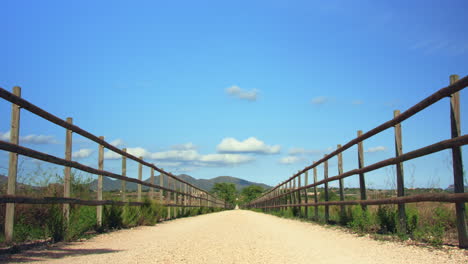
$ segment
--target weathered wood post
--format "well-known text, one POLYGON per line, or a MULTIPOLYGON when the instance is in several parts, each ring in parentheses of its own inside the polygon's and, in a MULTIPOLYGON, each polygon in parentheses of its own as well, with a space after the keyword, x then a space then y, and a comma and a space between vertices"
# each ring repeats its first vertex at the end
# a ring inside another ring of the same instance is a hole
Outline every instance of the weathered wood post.
MULTIPOLYGON (((66 198, 70 198, 71 187, 71 168, 67 166, 65 166, 64 171, 64 197, 66 198)), ((65 153, 65 159, 69 161, 71 161, 72 155, 72 131, 68 129, 66 131, 65 153)), ((65 203, 64 205, 63 203, 63 211, 66 225, 68 225, 69 221, 70 209, 70 205, 69 203, 65 203)), ((68 117, 66 120, 67 123, 72 124, 73 122, 72 118, 68 117)))
POLYGON ((298 202, 297 201, 296 185, 296 178, 294 178, 292 179, 293 183, 293 206, 294 204, 293 209, 295 213, 297 207, 296 206, 298 202))
MULTIPOLYGON (((163 189, 160 189, 159 192, 160 202, 162 206, 164 202, 163 192, 163 189)), ((164 186, 163 179, 163 175, 164 174, 160 173, 159 178, 159 184, 162 188, 164 186)))
MULTIPOLYGON (((302 201, 301 200, 301 191, 299 190, 301 186, 301 175, 300 173, 297 177, 297 186, 298 184, 296 195, 297 193, 297 203, 300 205, 301 205, 302 201)), ((298 216, 301 217, 302 215, 302 207, 300 206, 298 208, 299 209, 298 216)))
POLYGON ((184 216, 187 212, 187 208, 185 208, 189 205, 188 202, 188 192, 189 186, 186 184, 184 184, 184 207, 185 205, 183 212, 184 210, 184 216))
MULTIPOLYGON (((169 191, 166 191, 166 196, 167 212, 167 219, 171 219, 171 209, 170 205, 171 203, 171 195, 169 191)), ((167 188, 170 189, 171 187, 170 183, 170 179, 169 175, 164 174, 166 175, 167 183, 167 188)))
MULTIPOLYGON (((98 161, 98 166, 99 170, 103 170, 104 166, 104 146, 100 144, 99 146, 98 161)), ((103 177, 102 175, 98 175, 98 181, 97 196, 97 200, 101 201, 102 199, 103 201, 103 177)), ((98 227, 102 226, 103 205, 99 205, 96 207, 97 213, 97 225, 98 227)), ((104 136, 100 136, 99 139, 104 140, 104 136)))
POLYGON ((280 188, 280 192, 281 196, 280 201, 281 204, 280 211, 282 211, 284 214, 286 202, 287 201, 285 195, 284 197, 285 191, 285 184, 281 184, 280 188))
MULTIPOLYGON (((176 205, 173 210, 174 212, 174 218, 177 218, 178 216, 178 206, 177 206, 179 202, 178 199, 178 193, 174 192, 173 193, 173 197, 175 205, 176 205)), ((177 186, 178 181, 175 178, 173 181, 173 187, 175 191, 178 191, 177 186)))
POLYGON ((289 213, 290 209, 291 211, 292 209, 291 205, 293 204, 293 200, 292 187, 292 180, 289 180, 288 183, 289 186, 288 191, 289 194, 288 195, 289 201, 287 209, 288 213, 289 213))
MULTIPOLYGON (((329 201, 328 183, 329 182, 325 182, 324 185, 325 202, 329 201)), ((328 179, 328 160, 327 160, 325 161, 324 162, 324 179, 328 179)), ((329 222, 329 205, 325 205, 325 222, 329 222)))
MULTIPOLYGON (((307 205, 308 201, 308 188, 306 188, 307 189, 304 189, 305 198, 305 202, 307 205)), ((308 212, 309 205, 308 207, 306 204, 305 209, 305 217, 308 218, 309 216, 309 210, 308 212)), ((308 171, 306 171, 305 174, 305 186, 309 185, 308 184, 308 171)))
MULTIPOLYGON (((454 193, 464 193, 464 186, 463 163, 462 158, 461 147, 452 147, 452 159, 454 182, 454 193)), ((465 203, 459 202, 455 203, 456 213, 456 223, 458 232, 459 246, 461 248, 468 248, 468 237, 467 228, 466 224, 465 203)), ((454 138, 461 136, 461 128, 460 123, 461 119, 460 112, 460 96, 459 92, 455 92, 457 93, 452 94, 450 99, 451 111, 451 137, 454 138)), ((458 81, 459 77, 458 75, 450 75, 450 84, 453 84, 458 81)))
MULTIPOLYGON (((153 186, 154 184, 154 168, 152 167, 151 166, 150 182, 153 186)), ((150 187, 150 191, 149 195, 152 202, 154 198, 154 187, 150 187)), ((152 164, 153 166, 155 165, 153 164, 152 164)))
MULTIPOLYGON (((360 196, 361 200, 367 200, 365 177, 364 173, 359 173, 360 192, 360 196)), ((358 142, 358 168, 360 169, 364 167, 364 152, 363 141, 358 142)), ((358 130, 360 131, 357 131, 357 136, 359 137, 363 134, 362 130, 358 130)), ((367 210, 367 206, 365 205, 361 205, 363 211, 367 210)))
MULTIPOLYGON (((341 152, 337 154, 338 160, 338 175, 341 175, 343 172, 343 165, 342 152, 341 152)), ((341 178, 339 180, 339 189, 340 201, 344 201, 344 180, 345 179, 341 178)), ((340 220, 342 221, 346 221, 346 210, 345 205, 340 205, 340 220)), ((337 149, 341 148, 341 146, 339 143, 337 146, 337 149)))
MULTIPOLYGON (((18 154, 11 152, 9 154, 8 180, 7 191, 7 195, 15 195, 16 191, 17 170, 18 164, 18 154)), ((20 115, 20 108, 17 104, 12 104, 11 116, 10 137, 10 143, 18 145, 19 143, 19 137, 20 115)), ((14 223, 15 203, 6 203, 5 220, 5 241, 8 243, 12 242, 13 236, 14 223)), ((13 89, 13 94, 21 98, 21 88, 16 85, 13 89)))
MULTIPOLYGON (((142 198, 142 187, 140 183, 138 183, 137 186, 137 201, 140 202, 141 202, 142 198)), ((138 180, 142 181, 142 163, 138 162, 138 180)), ((139 159, 142 160, 143 158, 144 157, 140 156, 139 159)))
MULTIPOLYGON (((396 166, 397 188, 397 196, 400 197, 404 196, 404 174, 403 163, 397 163, 396 166)), ((400 156, 403 152, 402 147, 402 134, 401 123, 399 123, 394 126, 395 138, 395 147, 396 157, 400 156)), ((400 233, 406 234, 406 219, 405 204, 398 204, 399 229, 400 233)), ((400 114, 400 110, 394 110, 394 119, 400 114)))
MULTIPOLYGON (((315 166, 313 169, 314 187, 314 201, 316 205, 315 206, 315 220, 318 221, 319 219, 319 212, 317 204, 318 202, 317 190, 317 186, 315 185, 317 181, 317 169, 315 166)), ((315 164, 315 160, 313 163, 315 164)))
MULTIPOLYGON (((122 201, 126 201, 126 182, 125 180, 121 180, 121 189, 122 201)), ((123 156, 122 154, 122 176, 125 176, 126 178, 126 158, 127 160, 126 156, 123 156)), ((125 152, 128 150, 125 148, 123 148, 122 151, 125 152)))
POLYGON ((189 202, 190 210, 192 205, 193 188, 192 186, 189 186, 189 202))

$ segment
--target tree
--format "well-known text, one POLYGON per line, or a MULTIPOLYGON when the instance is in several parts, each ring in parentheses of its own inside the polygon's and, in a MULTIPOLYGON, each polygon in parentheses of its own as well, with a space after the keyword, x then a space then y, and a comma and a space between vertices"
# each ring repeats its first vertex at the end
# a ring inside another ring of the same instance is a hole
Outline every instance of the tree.
POLYGON ((216 194, 218 197, 224 200, 226 204, 234 205, 236 200, 237 192, 235 185, 232 183, 215 183, 215 184, 212 190, 212 193, 216 194))
POLYGON ((264 188, 263 188, 260 186, 254 185, 250 185, 242 190, 241 194, 243 197, 242 199, 244 203, 248 203, 258 197, 264 192, 264 188))

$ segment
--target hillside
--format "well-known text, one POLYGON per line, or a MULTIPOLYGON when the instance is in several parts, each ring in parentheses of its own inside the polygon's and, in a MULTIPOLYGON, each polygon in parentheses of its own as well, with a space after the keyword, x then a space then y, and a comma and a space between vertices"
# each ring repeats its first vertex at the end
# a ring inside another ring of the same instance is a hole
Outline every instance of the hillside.
MULTIPOLYGON (((238 178, 229 176, 220 176, 210 179, 196 179, 189 175, 185 174, 181 174, 177 176, 183 180, 200 188, 210 191, 213 187, 215 183, 231 183, 235 184, 237 190, 242 190, 242 189, 251 185, 255 185, 260 186, 264 188, 270 188, 272 187, 264 184, 252 182, 238 178)), ((115 180, 105 177, 104 176, 103 183, 103 187, 104 191, 120 190, 121 186, 120 180, 115 180)), ((126 189, 130 191, 137 191, 137 183, 127 182, 126 185, 126 189)), ((94 180, 91 184, 91 190, 97 190, 97 180, 94 180)), ((159 175, 155 177, 155 184, 159 184, 159 175)), ((150 188, 143 185, 142 190, 147 190, 150 188)), ((149 178, 144 181, 149 183, 150 179, 149 178)))

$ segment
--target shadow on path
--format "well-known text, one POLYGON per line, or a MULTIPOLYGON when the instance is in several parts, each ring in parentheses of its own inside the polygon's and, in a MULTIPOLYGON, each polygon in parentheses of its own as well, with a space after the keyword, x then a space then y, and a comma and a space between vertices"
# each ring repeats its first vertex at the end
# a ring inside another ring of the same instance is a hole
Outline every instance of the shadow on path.
POLYGON ((97 249, 74 249, 66 248, 69 244, 64 244, 59 246, 55 246, 47 249, 40 249, 25 251, 18 254, 10 254, 0 255, 0 263, 6 262, 11 263, 17 263, 39 261, 46 261, 52 259, 60 259, 65 257, 76 256, 88 255, 95 254, 104 254, 118 252, 122 250, 116 250, 103 248, 97 249))

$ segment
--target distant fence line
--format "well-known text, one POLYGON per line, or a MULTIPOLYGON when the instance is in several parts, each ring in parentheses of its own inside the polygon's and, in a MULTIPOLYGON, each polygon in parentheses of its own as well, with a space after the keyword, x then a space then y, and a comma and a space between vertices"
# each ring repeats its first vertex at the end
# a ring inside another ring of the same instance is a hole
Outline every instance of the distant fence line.
POLYGON ((336 150, 310 165, 306 167, 249 203, 244 207, 251 208, 257 208, 265 210, 284 210, 291 207, 296 208, 304 207, 307 216, 309 206, 315 206, 315 218, 318 219, 318 206, 325 206, 325 220, 329 222, 329 206, 340 205, 340 214, 345 214, 345 205, 361 205, 364 211, 367 205, 398 204, 398 223, 401 232, 406 232, 406 217, 405 204, 417 202, 446 202, 455 203, 459 246, 463 248, 468 248, 468 238, 465 211, 465 204, 468 200, 468 193, 464 193, 464 183, 463 166, 461 152, 461 146, 468 144, 468 135, 461 135, 460 122, 460 98, 459 91, 468 86, 468 75, 461 79, 456 75, 450 75, 450 85, 441 89, 400 114, 399 110, 395 110, 393 119, 380 125, 365 133, 357 131, 357 137, 342 146, 338 145, 336 150), (447 149, 452 149, 452 162, 454 182, 454 193, 431 194, 424 194, 405 196, 404 189, 404 173, 403 162, 447 149), (407 119, 445 97, 450 97, 451 138, 407 153, 403 153, 402 142, 401 123, 407 119), (365 173, 385 167, 391 165, 396 165, 397 197, 382 199, 367 200, 365 173), (363 141, 391 127, 394 127, 395 149, 395 157, 378 162, 364 167, 364 154, 363 141), (344 179, 353 175, 359 175, 360 200, 344 200, 344 179), (358 169, 343 172, 342 152, 357 144, 358 148, 358 169), (329 201, 329 191, 328 182, 339 180, 339 191, 340 201, 329 201), (336 156, 338 160, 338 176, 328 177, 328 161, 336 156), (324 184, 325 202, 318 202, 317 186, 324 184), (324 167, 324 180, 317 181, 317 168, 320 164, 324 167), (314 202, 309 202, 307 192, 312 187, 314 192, 314 202), (313 170, 313 184, 308 184, 309 170, 313 170), (304 183, 301 187, 301 178, 304 174, 304 183))
POLYGON ((21 88, 16 85, 11 93, 0 87, 0 97, 12 103, 11 118, 10 142, 0 140, 0 149, 9 152, 7 195, 0 195, 0 203, 6 203, 5 222, 5 239, 7 243, 13 240, 14 210, 16 203, 35 204, 64 204, 64 215, 68 222, 69 218, 70 204, 97 206, 97 224, 102 226, 103 205, 121 205, 139 206, 143 205, 141 185, 150 187, 148 194, 150 199, 156 199, 154 189, 159 189, 158 201, 168 207, 168 217, 171 217, 171 206, 176 208, 173 212, 175 217, 180 208, 191 207, 210 207, 224 208, 227 204, 222 200, 202 189, 197 187, 158 167, 151 163, 144 161, 142 157, 137 157, 127 152, 125 148, 121 150, 105 141, 103 137, 98 137, 73 124, 72 118, 68 118, 64 121, 56 116, 21 98, 21 88), (64 166, 64 197, 48 197, 36 198, 16 195, 18 155, 21 155, 59 165, 64 166), (19 145, 20 108, 24 109, 66 129, 65 159, 31 149, 19 145), (98 175, 97 200, 86 200, 70 197, 71 191, 71 168, 98 175), (98 169, 84 165, 71 159, 72 147, 72 133, 76 133, 99 144, 98 159, 98 169), (103 176, 121 180, 121 187, 122 201, 108 200, 103 200, 103 176), (122 174, 117 174, 104 170, 104 147, 122 156, 122 174), (126 158, 136 161, 138 165, 138 179, 127 177, 126 158), (126 194, 126 182, 132 182, 137 183, 137 201, 128 201, 126 194), (150 167, 151 171, 149 183, 142 180, 142 166, 150 167), (154 171, 160 172, 159 185, 155 184, 154 171))

